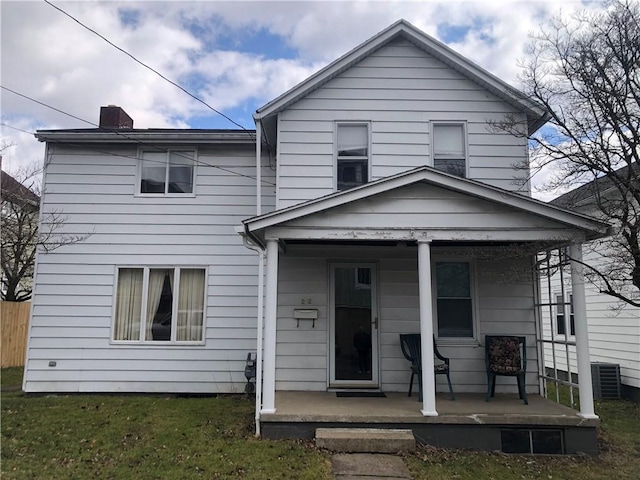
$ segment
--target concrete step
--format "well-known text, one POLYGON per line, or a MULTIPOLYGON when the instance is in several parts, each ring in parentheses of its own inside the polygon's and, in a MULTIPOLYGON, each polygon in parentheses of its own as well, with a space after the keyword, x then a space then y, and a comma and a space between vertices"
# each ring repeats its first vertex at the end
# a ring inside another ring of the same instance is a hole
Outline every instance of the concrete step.
POLYGON ((317 446, 326 449, 339 452, 362 453, 393 453, 401 451, 411 451, 415 449, 416 443, 411 429, 387 429, 365 428, 317 428, 315 437, 317 446))

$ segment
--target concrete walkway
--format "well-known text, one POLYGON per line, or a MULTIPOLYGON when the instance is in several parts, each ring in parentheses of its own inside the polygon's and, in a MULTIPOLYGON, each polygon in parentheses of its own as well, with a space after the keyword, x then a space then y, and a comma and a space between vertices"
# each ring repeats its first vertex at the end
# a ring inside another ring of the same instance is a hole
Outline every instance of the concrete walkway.
POLYGON ((335 480, 412 480, 408 469, 401 458, 393 455, 379 454, 337 454, 332 457, 332 469, 335 480))

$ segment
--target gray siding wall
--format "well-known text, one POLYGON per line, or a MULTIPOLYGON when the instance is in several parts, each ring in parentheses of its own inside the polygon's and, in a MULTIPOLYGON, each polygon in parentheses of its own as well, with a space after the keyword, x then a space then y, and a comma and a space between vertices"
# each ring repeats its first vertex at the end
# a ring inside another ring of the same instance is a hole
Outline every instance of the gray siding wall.
MULTIPOLYGON (((386 391, 407 391, 410 375, 409 364, 401 354, 398 333, 419 333, 419 306, 417 252, 416 247, 337 247, 289 246, 286 253, 280 255, 278 295, 276 390, 326 390, 328 382, 328 315, 329 261, 378 262, 378 299, 380 327, 379 333, 381 388, 386 391), (319 316, 314 329, 310 321, 301 321, 298 328, 292 310, 300 307, 303 299, 305 303, 302 308, 318 308, 319 316)), ((474 263, 476 312, 479 317, 479 344, 440 345, 439 350, 451 359, 451 377, 455 392, 486 392, 486 377, 484 361, 484 335, 491 334, 527 335, 528 361, 527 390, 538 392, 537 374, 538 370, 533 309, 533 285, 527 268, 528 260, 515 261, 495 260, 501 254, 494 252, 492 260, 479 260, 474 263), (504 272, 516 272, 507 278, 504 272)), ((472 258, 474 250, 452 249, 443 250, 433 246, 432 258, 472 258)), ((512 378, 498 378, 497 392, 517 392, 516 381, 512 378)), ((447 391, 446 378, 437 375, 437 391, 447 391)))
POLYGON ((527 158, 526 140, 490 130, 488 120, 501 120, 508 113, 516 113, 512 107, 449 67, 428 55, 407 41, 395 40, 293 105, 280 114, 278 138, 278 209, 334 192, 334 130, 336 121, 368 121, 371 126, 371 175, 374 180, 424 165, 431 165, 430 121, 461 121, 467 124, 469 177, 495 186, 528 194, 528 187, 521 188, 513 179, 523 175, 513 166, 527 158))
MULTIPOLYGON (((257 254, 245 248, 233 228, 256 212, 255 180, 202 164, 214 165, 255 178, 255 150, 250 147, 199 147, 195 197, 188 198, 136 197, 136 148, 100 146, 87 150, 51 148, 45 178, 44 211, 60 211, 67 218, 61 232, 71 234, 92 234, 87 240, 38 256, 24 389, 29 392, 55 391, 234 392, 244 389, 244 362, 248 351, 255 352, 257 301, 257 254), (207 268, 207 282, 205 344, 192 346, 162 345, 115 345, 110 342, 114 300, 114 285, 117 266, 155 266, 202 266, 207 268), (56 367, 48 367, 50 361, 56 361, 56 367)), ((273 210, 274 187, 265 184, 263 212, 273 210)), ((267 182, 275 183, 274 173, 265 158, 262 175, 267 182)))

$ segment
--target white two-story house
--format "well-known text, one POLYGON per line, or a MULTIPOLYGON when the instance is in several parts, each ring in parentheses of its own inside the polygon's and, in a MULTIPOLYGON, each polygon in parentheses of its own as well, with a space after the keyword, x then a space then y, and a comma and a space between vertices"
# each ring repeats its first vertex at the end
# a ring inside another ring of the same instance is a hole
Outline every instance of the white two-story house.
MULTIPOLYGON (((507 116, 518 120, 523 133, 532 133, 546 122, 548 112, 507 84, 404 21, 400 20, 260 109, 254 115, 256 130, 134 130, 132 120, 118 107, 106 107, 100 129, 40 131, 37 138, 46 143, 46 174, 42 210, 61 210, 66 216, 65 233, 90 235, 86 240, 38 257, 24 386, 26 392, 148 392, 227 393, 244 391, 246 354, 258 354, 256 415, 264 433, 283 437, 292 423, 365 423, 363 405, 381 398, 335 398, 335 392, 385 394, 383 401, 404 400, 404 423, 441 429, 448 408, 437 392, 448 392, 445 376, 434 375, 434 343, 450 361, 450 375, 458 406, 463 395, 478 396, 477 409, 493 406, 484 424, 505 425, 503 400, 524 409, 521 423, 530 429, 542 394, 539 329, 535 312, 537 284, 532 267, 534 253, 549 246, 568 245, 578 259, 582 242, 607 234, 607 224, 533 199, 517 165, 527 160, 527 140, 494 131, 490 124, 507 116), (485 335, 523 336, 526 341, 526 388, 531 405, 521 404, 515 378, 499 377, 494 400, 486 402, 485 335), (406 398, 410 373, 398 336, 404 333, 421 333, 423 399, 406 398), (324 403, 346 401, 337 417, 322 411, 324 403)), ((563 451, 595 449, 593 402, 589 374, 581 375, 581 413, 560 413, 566 424, 563 451), (570 431, 589 432, 581 444, 570 431)), ((575 269, 573 277, 579 368, 589 368, 580 271, 575 269)), ((474 444, 479 448, 499 449, 499 429, 495 439, 474 444)), ((381 425, 399 423, 382 413, 373 415, 381 425)))

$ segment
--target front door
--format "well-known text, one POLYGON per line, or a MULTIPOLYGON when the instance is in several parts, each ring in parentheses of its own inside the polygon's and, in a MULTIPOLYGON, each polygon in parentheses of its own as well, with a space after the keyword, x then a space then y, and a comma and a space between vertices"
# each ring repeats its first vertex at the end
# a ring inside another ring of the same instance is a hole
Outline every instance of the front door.
POLYGON ((329 349, 330 387, 353 388, 374 388, 379 386, 378 363, 378 317, 376 299, 376 265, 371 263, 333 263, 330 269, 330 336, 329 349))

